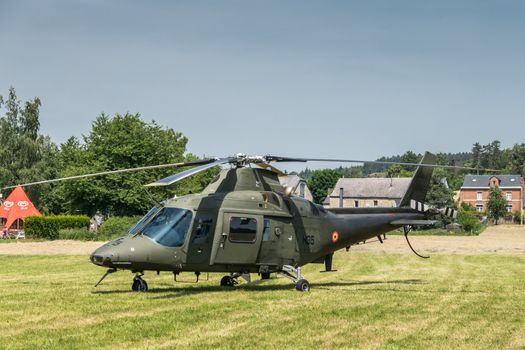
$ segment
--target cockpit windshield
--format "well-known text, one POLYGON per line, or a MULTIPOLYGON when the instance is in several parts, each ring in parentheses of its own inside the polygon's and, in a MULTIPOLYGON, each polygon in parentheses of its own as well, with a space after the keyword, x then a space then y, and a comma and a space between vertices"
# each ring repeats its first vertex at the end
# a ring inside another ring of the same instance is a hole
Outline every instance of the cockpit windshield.
POLYGON ((183 245, 186 235, 189 230, 192 220, 193 213, 189 210, 178 208, 169 208, 165 207, 160 210, 143 228, 141 231, 142 234, 150 238, 159 244, 170 247, 178 247, 183 245))
POLYGON ((156 213, 159 211, 159 207, 153 207, 153 208, 149 210, 147 214, 138 221, 128 232, 129 235, 133 235, 137 234, 144 224, 147 221, 156 213))

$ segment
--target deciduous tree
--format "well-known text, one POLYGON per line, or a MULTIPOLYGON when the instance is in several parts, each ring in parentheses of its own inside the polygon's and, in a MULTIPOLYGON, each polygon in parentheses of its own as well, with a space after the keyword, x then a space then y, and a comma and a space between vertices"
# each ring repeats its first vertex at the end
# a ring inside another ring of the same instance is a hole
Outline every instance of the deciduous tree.
POLYGON ((311 191, 314 198, 314 202, 321 204, 328 194, 328 189, 333 188, 340 176, 336 170, 330 169, 324 169, 322 170, 317 170, 313 171, 309 180, 308 185, 311 191))
MULTIPOLYGON (((61 176, 68 176, 102 171, 178 162, 197 159, 192 155, 184 155, 188 138, 172 129, 162 127, 155 122, 147 123, 142 120, 139 114, 117 114, 113 117, 102 114, 93 121, 91 132, 83 137, 83 143, 73 137, 61 146, 60 162, 62 167, 61 176)), ((167 188, 154 188, 147 190, 143 185, 182 170, 177 168, 150 170, 105 176, 61 183, 55 188, 55 194, 65 200, 59 210, 72 213, 79 212, 91 214, 98 210, 111 215, 132 215, 144 213, 153 203, 152 199, 159 200, 178 195, 201 191, 208 179, 216 173, 216 169, 183 181, 167 188)))
MULTIPOLYGON (((48 136, 41 135, 39 131, 40 126, 39 115, 41 103, 39 97, 23 102, 18 99, 15 89, 11 86, 6 97, 0 96, 0 186, 6 186, 35 181, 47 177, 54 177, 57 173, 57 166, 56 161, 58 149, 48 136)), ((37 187, 30 187, 26 189, 30 198, 41 211, 48 212, 46 197, 49 191, 49 184, 37 187)))
POLYGON ((496 186, 492 186, 489 191, 487 206, 489 218, 493 219, 496 225, 499 219, 505 215, 507 211, 506 209, 507 203, 506 199, 503 196, 503 194, 500 188, 496 186))

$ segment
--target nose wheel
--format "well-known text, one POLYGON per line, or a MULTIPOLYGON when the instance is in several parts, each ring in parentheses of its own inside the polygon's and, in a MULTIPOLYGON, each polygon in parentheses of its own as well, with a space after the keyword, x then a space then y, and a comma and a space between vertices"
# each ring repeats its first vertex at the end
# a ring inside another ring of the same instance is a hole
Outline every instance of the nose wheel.
POLYGON ((138 275, 134 277, 132 285, 132 290, 138 292, 145 292, 148 290, 148 286, 146 282, 146 281, 141 278, 141 275, 138 275))
POLYGON ((228 287, 232 287, 239 283, 238 282, 235 278, 237 278, 229 275, 221 277, 220 286, 228 287))

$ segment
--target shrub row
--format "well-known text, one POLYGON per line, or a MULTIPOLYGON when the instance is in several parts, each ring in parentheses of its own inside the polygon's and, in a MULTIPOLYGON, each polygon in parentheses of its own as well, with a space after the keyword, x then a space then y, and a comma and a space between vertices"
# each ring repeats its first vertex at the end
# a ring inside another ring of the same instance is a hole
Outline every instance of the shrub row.
POLYGON ((64 229, 69 229, 88 228, 90 223, 90 217, 78 215, 59 215, 55 216, 41 216, 43 217, 34 216, 26 218, 24 224, 24 228, 26 236, 33 238, 55 239, 59 238, 59 230, 64 229))

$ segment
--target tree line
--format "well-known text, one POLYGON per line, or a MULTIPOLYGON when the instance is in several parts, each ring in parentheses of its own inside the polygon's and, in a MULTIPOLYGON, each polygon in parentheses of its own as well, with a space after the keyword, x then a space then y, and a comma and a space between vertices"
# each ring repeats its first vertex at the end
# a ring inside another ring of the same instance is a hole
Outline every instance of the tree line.
MULTIPOLYGON (((434 204, 452 203, 452 192, 460 189, 465 175, 475 173, 483 174, 487 173, 484 169, 498 170, 497 174, 508 174, 525 176, 525 143, 516 144, 509 148, 501 148, 501 141, 495 140, 485 145, 476 142, 470 151, 455 153, 437 153, 437 164, 444 165, 471 167, 481 170, 477 171, 438 168, 434 170, 433 179, 429 195, 429 203, 434 204), (449 188, 442 186, 444 181, 445 178, 449 188)), ((296 174, 306 179, 316 202, 320 203, 326 198, 329 189, 334 187, 339 178, 384 177, 412 177, 416 166, 374 164, 376 163, 365 163, 361 166, 341 167, 333 169, 326 169, 312 170, 308 168, 296 174)), ((401 155, 384 156, 375 160, 382 161, 413 163, 419 163, 423 155, 412 151, 408 151, 401 155)))
MULTIPOLYGON (((78 138, 73 136, 61 144, 55 144, 49 137, 40 133, 40 99, 36 97, 27 101, 19 100, 12 86, 5 97, 0 94, 0 187, 42 180, 117 169, 194 160, 199 158, 186 151, 188 139, 181 133, 153 122, 145 122, 138 113, 109 116, 103 113, 96 117, 88 134, 78 138)), ((200 192, 219 170, 213 169, 184 180, 170 188, 146 188, 142 185, 181 170, 160 169, 153 170, 26 187, 26 191, 37 207, 43 212, 49 214, 93 214, 98 210, 107 215, 135 215, 143 213, 157 201, 173 196, 200 192)), ((525 175, 525 144, 515 144, 512 148, 502 149, 499 141, 495 140, 485 145, 476 142, 469 152, 451 153, 437 153, 438 164, 463 166, 501 170, 500 174, 516 174, 525 175)), ((311 170, 307 168, 297 174, 307 180, 316 202, 321 203, 340 177, 411 177, 415 166, 387 165, 366 163, 361 166, 341 167, 333 169, 311 170)), ((448 206, 453 205, 452 192, 460 188, 464 177, 469 172, 464 170, 435 169, 428 199, 429 204, 448 206), (446 177, 449 187, 441 186, 446 177)), ((417 164, 423 156, 410 150, 401 155, 385 156, 376 159, 382 161, 396 161, 417 164)))
MULTIPOLYGON (((111 117, 103 113, 96 117, 89 132, 80 138, 72 136, 61 144, 55 144, 49 137, 40 133, 40 110, 41 102, 38 97, 25 101, 19 100, 12 86, 5 97, 0 95, 0 187, 62 177, 126 168, 194 160, 199 159, 194 155, 186 152, 188 139, 181 133, 153 122, 145 122, 139 114, 117 114, 111 117)), ((157 201, 176 195, 200 192, 217 173, 219 169, 212 169, 199 175, 188 178, 169 188, 146 188, 142 185, 170 175, 181 170, 168 168, 113 175, 49 184, 30 186, 25 189, 33 202, 45 214, 86 214, 91 215, 98 211, 106 215, 131 215, 142 214, 157 201)), ((10 190, 5 190, 4 197, 10 190)))

